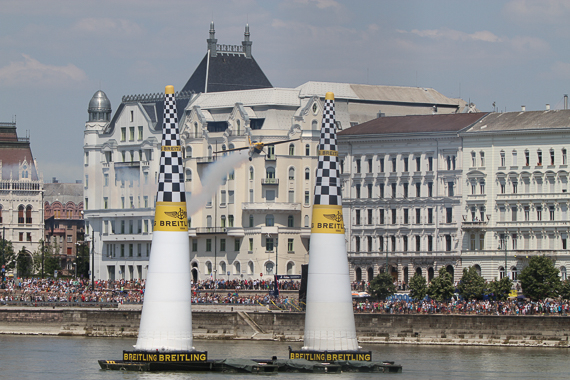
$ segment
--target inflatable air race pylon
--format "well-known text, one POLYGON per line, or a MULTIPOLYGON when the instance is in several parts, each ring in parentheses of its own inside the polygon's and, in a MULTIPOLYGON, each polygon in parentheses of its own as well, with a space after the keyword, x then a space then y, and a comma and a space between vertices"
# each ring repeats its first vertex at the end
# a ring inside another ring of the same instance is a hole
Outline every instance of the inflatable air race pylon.
POLYGON ((190 256, 182 155, 178 125, 175 95, 173 86, 166 86, 165 91, 164 111, 159 175, 152 243, 138 338, 135 347, 135 351, 192 351, 191 279, 190 256))
POLYGON ((303 351, 358 351, 352 300, 342 207, 340 177, 333 92, 327 92, 325 98, 319 147, 310 241, 304 342, 303 351))

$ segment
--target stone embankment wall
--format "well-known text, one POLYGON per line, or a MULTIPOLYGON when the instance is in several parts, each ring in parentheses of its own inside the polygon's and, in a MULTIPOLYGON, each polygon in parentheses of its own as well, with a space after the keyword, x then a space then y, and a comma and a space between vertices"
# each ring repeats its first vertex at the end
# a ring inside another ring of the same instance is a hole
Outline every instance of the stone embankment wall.
MULTIPOLYGON (((355 314, 358 339, 362 343, 437 344, 569 347, 570 325, 570 317, 523 316, 423 315, 355 314)), ((29 334, 95 336, 113 336, 136 337, 138 332, 140 317, 140 309, 113 309, 109 310, 70 308, 24 308, 0 307, 0 334, 29 334)), ((303 337, 304 323, 304 314, 293 312, 270 312, 250 311, 240 308, 233 311, 218 307, 217 311, 193 311, 193 336, 198 339, 261 339, 291 341, 301 341, 303 337)))

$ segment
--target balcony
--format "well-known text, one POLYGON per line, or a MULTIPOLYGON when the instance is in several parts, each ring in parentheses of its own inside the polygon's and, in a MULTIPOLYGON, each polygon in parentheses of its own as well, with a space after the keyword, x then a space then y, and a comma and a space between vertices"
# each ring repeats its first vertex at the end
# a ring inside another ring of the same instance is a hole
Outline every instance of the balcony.
POLYGON ((207 164, 212 163, 216 161, 216 157, 200 157, 196 158, 196 163, 199 164, 207 164))
MULTIPOLYGON (((462 224, 462 229, 470 230, 477 229, 484 229, 487 227, 488 221, 463 221, 462 224)), ((491 217, 488 214, 487 217, 491 217)))
POLYGON ((265 161, 276 161, 276 157, 275 155, 271 155, 267 154, 266 156, 265 154, 265 161))
POLYGON ((227 228, 225 227, 197 227, 196 230, 196 234, 226 234, 227 232, 227 228))
POLYGON ((274 202, 242 202, 242 210, 245 211, 263 212, 265 211, 280 212, 278 211, 284 212, 301 211, 301 203, 296 203, 274 202))
MULTIPOLYGON (((451 257, 460 255, 460 251, 455 251, 388 251, 388 259, 407 258, 414 257, 418 258, 441 257, 451 257)), ((349 260, 358 259, 386 259, 386 251, 350 251, 347 252, 349 260)))
POLYGON ((134 161, 130 162, 115 162, 114 165, 116 169, 123 168, 139 168, 140 166, 140 161, 134 161))
POLYGON ((277 178, 262 178, 261 180, 261 184, 264 185, 278 185, 279 183, 279 179, 277 178))

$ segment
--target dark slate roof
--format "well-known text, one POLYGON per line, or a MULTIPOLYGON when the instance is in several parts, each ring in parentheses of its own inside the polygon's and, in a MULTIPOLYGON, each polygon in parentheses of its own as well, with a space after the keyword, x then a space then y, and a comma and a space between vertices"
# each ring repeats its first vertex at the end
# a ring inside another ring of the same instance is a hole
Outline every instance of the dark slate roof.
POLYGON ((73 202, 76 206, 83 202, 84 189, 84 185, 81 183, 45 183, 44 186, 44 202, 51 204, 56 201, 58 201, 65 205, 69 202, 73 202))
POLYGON ((570 110, 549 110, 547 111, 532 111, 500 113, 492 113, 468 130, 465 133, 496 132, 501 132, 523 130, 560 129, 566 129, 570 128, 570 110))
POLYGON ((372 120, 349 128, 339 132, 338 136, 345 136, 374 134, 406 133, 439 132, 458 132, 470 126, 486 115, 486 113, 464 113, 462 114, 423 115, 383 117, 372 120))
POLYGON ((36 181, 38 180, 38 174, 34 162, 33 156, 31 150, 29 138, 18 138, 15 123, 0 123, 0 160, 2 163, 2 180, 9 180, 12 173, 12 179, 17 180, 19 179, 19 164, 25 160, 26 160, 30 168, 31 175, 30 179, 36 181))
MULTIPOLYGON (((236 53, 222 53, 218 52, 216 57, 210 57, 208 81, 208 92, 216 92, 271 88, 273 87, 253 57, 247 59, 244 54, 236 53)), ((181 91, 190 92, 201 93, 205 92, 206 70, 208 54, 207 53, 181 91)))

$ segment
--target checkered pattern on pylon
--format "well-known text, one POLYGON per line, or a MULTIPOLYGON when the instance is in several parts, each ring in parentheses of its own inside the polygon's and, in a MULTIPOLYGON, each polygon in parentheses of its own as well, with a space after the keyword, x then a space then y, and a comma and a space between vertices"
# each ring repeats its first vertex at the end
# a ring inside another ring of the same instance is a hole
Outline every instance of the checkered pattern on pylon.
MULTIPOLYGON (((323 205, 342 205, 340 182, 338 177, 340 177, 338 160, 337 156, 320 155, 318 158, 318 164, 316 178, 315 193, 314 204, 323 205)), ((336 125, 335 120, 334 100, 325 100, 325 106, 323 112, 319 150, 328 150, 337 151, 336 125)))
MULTIPOLYGON (((158 181, 158 187, 157 202, 186 202, 185 193, 182 155, 182 151, 161 151, 160 164, 160 169, 158 181)), ((163 123, 162 142, 161 146, 180 146, 180 140, 177 117, 176 101, 174 94, 165 94, 163 123)))

